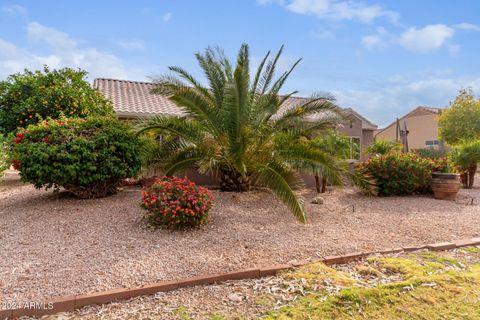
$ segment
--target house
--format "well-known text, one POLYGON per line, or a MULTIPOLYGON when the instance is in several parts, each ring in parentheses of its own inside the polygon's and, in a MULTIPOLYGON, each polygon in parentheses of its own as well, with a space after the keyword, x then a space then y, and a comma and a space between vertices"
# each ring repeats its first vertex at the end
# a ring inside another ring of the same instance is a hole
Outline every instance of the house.
MULTIPOLYGON (((441 145, 438 136, 438 121, 437 119, 440 114, 442 109, 438 108, 419 106, 399 119, 400 126, 403 130, 405 123, 408 131, 408 144, 410 149, 437 148, 441 145)), ((397 121, 395 121, 383 129, 380 130, 376 133, 375 138, 390 141, 395 141, 397 138, 397 121)))
MULTIPOLYGON (((161 114, 175 116, 182 116, 186 114, 165 96, 150 93, 154 83, 100 78, 94 80, 93 86, 101 92, 112 101, 115 112, 120 119, 136 119, 161 114)), ((370 145, 374 138, 374 132, 377 128, 377 126, 350 108, 342 109, 347 119, 346 123, 337 129, 351 138, 351 160, 360 160, 361 154, 361 149, 364 149, 370 145)), ((279 113, 283 112, 294 106, 300 104, 306 98, 294 97, 290 97, 281 107, 279 113)), ((316 121, 313 117, 310 121, 316 121)))

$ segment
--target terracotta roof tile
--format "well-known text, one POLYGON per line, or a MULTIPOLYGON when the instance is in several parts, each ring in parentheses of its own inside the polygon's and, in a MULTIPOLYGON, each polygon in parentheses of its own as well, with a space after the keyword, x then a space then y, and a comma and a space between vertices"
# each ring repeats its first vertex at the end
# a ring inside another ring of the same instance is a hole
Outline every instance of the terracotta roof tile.
MULTIPOLYGON (((93 87, 97 89, 113 102, 115 111, 119 117, 128 118, 132 118, 145 117, 158 114, 177 116, 184 116, 185 112, 174 103, 167 98, 161 95, 153 94, 151 92, 155 85, 153 83, 102 78, 94 79, 93 87)), ((282 114, 291 108, 295 107, 307 101, 307 98, 299 97, 289 97, 280 108, 278 115, 282 114)), ((350 108, 341 110, 347 113, 352 113, 361 119, 367 129, 371 126, 376 126, 354 111, 350 108)), ((317 114, 308 118, 308 120, 313 121, 325 115, 317 114)))
POLYGON ((154 88, 154 83, 109 79, 95 79, 93 86, 104 94, 107 98, 111 100, 118 115, 122 117, 135 117, 150 116, 156 114, 160 114, 182 116, 186 114, 183 111, 166 97, 160 95, 152 94, 150 90, 154 88))

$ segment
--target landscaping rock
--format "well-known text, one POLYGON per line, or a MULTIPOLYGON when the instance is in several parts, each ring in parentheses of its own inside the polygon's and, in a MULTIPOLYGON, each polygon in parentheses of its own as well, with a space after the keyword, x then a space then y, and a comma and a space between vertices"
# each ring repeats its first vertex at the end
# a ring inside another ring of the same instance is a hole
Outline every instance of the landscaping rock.
POLYGON ((235 293, 233 293, 229 295, 228 298, 230 300, 234 302, 241 302, 242 300, 242 298, 235 293))
POLYGON ((324 198, 320 196, 316 196, 318 197, 313 198, 311 202, 313 204, 324 204, 324 198))

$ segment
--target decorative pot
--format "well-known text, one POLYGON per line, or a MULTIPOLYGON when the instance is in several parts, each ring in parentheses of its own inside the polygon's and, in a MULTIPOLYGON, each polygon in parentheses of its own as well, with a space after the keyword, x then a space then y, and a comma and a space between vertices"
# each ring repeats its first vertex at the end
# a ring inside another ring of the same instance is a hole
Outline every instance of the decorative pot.
POLYGON ((448 200, 455 201, 459 190, 461 185, 460 180, 460 175, 453 173, 432 173, 431 189, 432 188, 434 195, 436 199, 448 200))

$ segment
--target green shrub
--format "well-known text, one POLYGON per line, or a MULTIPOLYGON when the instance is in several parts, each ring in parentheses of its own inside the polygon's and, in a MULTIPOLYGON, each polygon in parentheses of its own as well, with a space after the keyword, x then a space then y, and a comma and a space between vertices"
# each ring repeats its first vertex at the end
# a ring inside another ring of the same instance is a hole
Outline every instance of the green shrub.
POLYGON ((87 72, 80 70, 75 70, 68 68, 50 71, 46 66, 43 71, 32 72, 27 70, 23 73, 11 75, 4 81, 0 82, 0 133, 14 132, 18 127, 26 127, 47 118, 58 118, 63 114, 68 117, 79 117, 84 118, 91 115, 113 115, 113 109, 110 102, 99 92, 93 89, 85 79, 87 72))
POLYGON ((424 159, 413 153, 404 153, 392 152, 384 155, 373 157, 363 164, 358 167, 362 173, 370 175, 375 181, 377 185, 379 195, 389 196, 390 195, 403 195, 427 193, 430 192, 431 173, 435 171, 439 171, 444 164, 443 162, 436 162, 430 159, 424 159))
POLYGON ((146 216, 150 224, 155 227, 168 228, 182 228, 199 226, 205 223, 212 205, 212 201, 213 197, 207 188, 200 187, 186 178, 183 179, 175 177, 165 177, 161 178, 156 178, 142 190, 142 202, 141 206, 148 211, 146 216))
POLYGON ((421 149, 417 149, 413 150, 413 154, 414 153, 420 156, 420 157, 435 160, 447 156, 447 150, 443 148, 436 149, 432 148, 419 148, 421 149))
POLYGON ((390 141, 378 139, 376 139, 372 143, 367 150, 367 153, 371 155, 381 155, 394 151, 401 151, 403 146, 399 143, 394 141, 390 141))
POLYGON ((47 120, 17 132, 16 137, 13 141, 13 156, 15 160, 15 165, 19 168, 22 181, 33 183, 36 188, 53 188, 57 190, 61 187, 81 198, 89 198, 102 197, 116 192, 118 187, 123 179, 134 176, 140 168, 141 162, 139 155, 139 139, 130 131, 128 126, 111 117, 93 117, 87 119, 73 118, 57 120, 47 120))
POLYGON ((5 171, 6 170, 10 167, 11 163, 10 156, 10 147, 7 141, 6 137, 0 134, 0 177, 2 177, 5 171))
POLYGON ((461 174, 461 179, 462 183, 465 188, 472 188, 474 184, 474 178, 476 174, 478 166, 478 163, 480 163, 480 139, 475 140, 463 140, 457 145, 452 150, 449 155, 449 159, 455 168, 457 172, 461 174))

